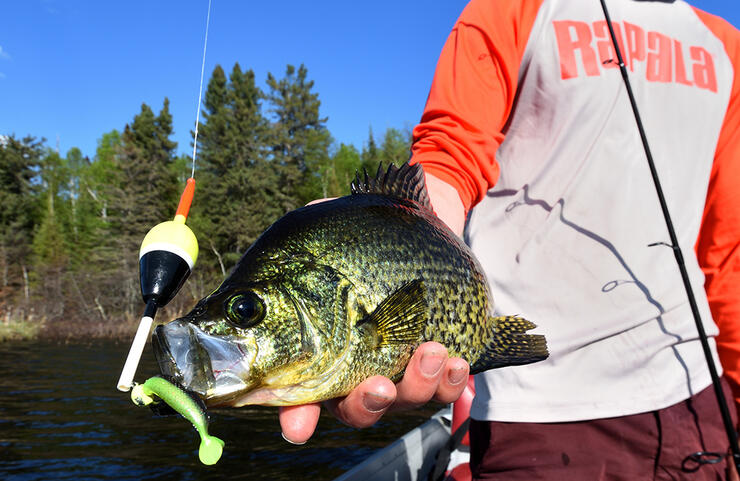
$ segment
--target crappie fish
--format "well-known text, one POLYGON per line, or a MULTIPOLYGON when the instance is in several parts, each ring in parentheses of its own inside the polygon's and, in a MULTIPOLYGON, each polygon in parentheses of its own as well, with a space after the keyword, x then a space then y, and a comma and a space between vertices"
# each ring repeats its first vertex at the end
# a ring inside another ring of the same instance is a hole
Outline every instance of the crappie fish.
POLYGON ((349 196, 299 208, 281 217, 253 243, 226 279, 214 292, 200 301, 188 315, 156 328, 152 342, 161 371, 203 398, 208 406, 297 405, 345 395, 367 377, 379 374, 399 381, 414 349, 423 341, 436 340, 446 346, 451 356, 459 356, 470 362, 472 374, 500 366, 525 364, 545 359, 548 355, 544 336, 525 333, 536 325, 520 317, 493 317, 491 298, 483 271, 467 246, 434 214, 427 196, 421 165, 391 167, 373 178, 357 176, 349 196))

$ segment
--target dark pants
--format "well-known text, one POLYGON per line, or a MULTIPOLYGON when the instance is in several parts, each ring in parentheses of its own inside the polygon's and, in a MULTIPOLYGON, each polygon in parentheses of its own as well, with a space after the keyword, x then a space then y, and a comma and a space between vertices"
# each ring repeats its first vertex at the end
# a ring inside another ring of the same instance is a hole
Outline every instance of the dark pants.
MULTIPOLYGON (((471 451, 471 467, 473 479, 518 481, 551 480, 579 481, 612 480, 725 480, 727 465, 725 457, 717 464, 699 464, 690 456, 698 451, 728 454, 728 442, 713 390, 711 386, 686 401, 658 411, 622 417, 570 423, 515 423, 472 421, 470 427, 471 451)), ((736 426, 737 416, 729 388, 723 379, 725 394, 736 426)))

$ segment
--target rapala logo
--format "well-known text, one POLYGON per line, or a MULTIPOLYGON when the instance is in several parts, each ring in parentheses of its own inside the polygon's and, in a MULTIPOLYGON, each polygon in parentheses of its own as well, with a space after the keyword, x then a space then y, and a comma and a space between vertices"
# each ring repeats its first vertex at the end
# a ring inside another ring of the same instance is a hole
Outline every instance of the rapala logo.
MULTIPOLYGON (((679 41, 657 31, 646 31, 636 24, 612 22, 625 65, 634 72, 637 64, 642 63, 646 79, 652 82, 671 82, 704 89, 717 92, 716 72, 711 54, 701 46, 684 47, 679 41)), ((579 21, 562 20, 552 22, 557 40, 561 69, 561 78, 565 80, 582 76, 599 76, 605 69, 618 68, 617 56, 611 41, 606 21, 602 20, 590 23, 579 21)))

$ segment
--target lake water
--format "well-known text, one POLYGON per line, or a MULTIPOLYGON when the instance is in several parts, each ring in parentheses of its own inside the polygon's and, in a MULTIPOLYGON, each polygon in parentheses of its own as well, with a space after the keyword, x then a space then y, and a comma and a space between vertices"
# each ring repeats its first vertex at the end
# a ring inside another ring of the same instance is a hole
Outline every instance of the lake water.
MULTIPOLYGON (((0 479, 5 480, 205 480, 238 479, 290 480, 311 479, 316 481, 332 479, 422 422, 441 406, 435 405, 411 412, 387 416, 372 428, 357 430, 346 427, 328 415, 322 414, 317 432, 305 446, 293 446, 284 441, 280 434, 276 408, 256 407, 212 412, 209 431, 227 442, 223 456, 215 466, 204 466, 197 459, 199 437, 188 421, 178 416, 155 417, 148 408, 137 407, 131 402, 128 394, 117 391, 115 386, 128 349, 128 345, 103 342, 92 345, 35 343, 0 344, 0 479)), ((156 366, 148 346, 136 377, 140 382, 156 373, 156 366)))

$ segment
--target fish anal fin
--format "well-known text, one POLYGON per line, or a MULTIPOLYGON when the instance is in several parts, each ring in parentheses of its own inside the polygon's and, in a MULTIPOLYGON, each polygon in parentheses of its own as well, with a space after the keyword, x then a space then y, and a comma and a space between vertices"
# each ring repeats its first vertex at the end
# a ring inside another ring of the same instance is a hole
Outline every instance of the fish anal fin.
POLYGON ((545 335, 530 334, 526 332, 535 328, 535 324, 521 317, 515 316, 501 316, 492 318, 494 333, 491 341, 484 351, 472 365, 470 372, 474 374, 498 367, 528 364, 546 359, 549 355, 545 335))
POLYGON ((426 297, 426 290, 422 280, 414 280, 404 285, 385 299, 364 319, 360 323, 374 325, 378 338, 378 347, 399 344, 412 344, 420 341, 427 318, 428 308, 426 297))

